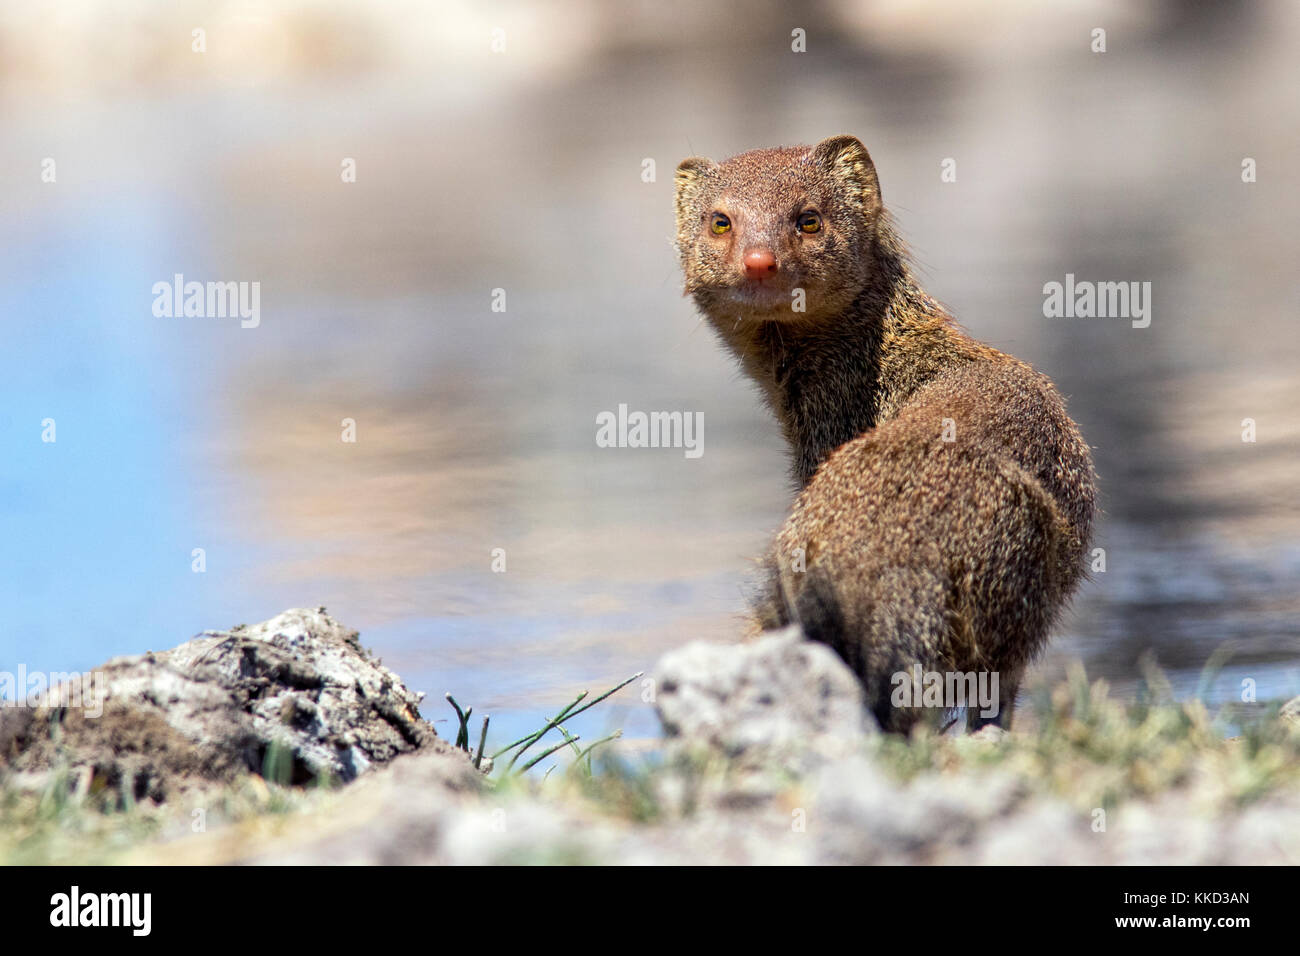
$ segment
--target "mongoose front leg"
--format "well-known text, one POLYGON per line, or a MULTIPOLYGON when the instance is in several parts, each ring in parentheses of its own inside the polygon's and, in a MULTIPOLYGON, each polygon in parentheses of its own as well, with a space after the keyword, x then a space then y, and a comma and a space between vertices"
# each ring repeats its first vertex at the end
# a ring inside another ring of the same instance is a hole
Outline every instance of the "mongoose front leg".
POLYGON ((997 713, 992 715, 985 715, 978 704, 967 706, 967 731, 973 733, 990 724, 1009 731, 1014 714, 1015 705, 1021 674, 1014 675, 999 674, 998 702, 997 713))

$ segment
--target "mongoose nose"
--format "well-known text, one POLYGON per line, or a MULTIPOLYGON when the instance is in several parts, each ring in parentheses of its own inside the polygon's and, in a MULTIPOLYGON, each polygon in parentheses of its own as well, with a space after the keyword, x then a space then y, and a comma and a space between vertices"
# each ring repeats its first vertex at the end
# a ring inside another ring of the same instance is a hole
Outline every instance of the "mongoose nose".
POLYGON ((752 249, 745 252, 743 259, 744 266, 747 277, 754 279, 762 279, 768 277, 777 272, 777 264, 774 254, 769 249, 752 249))

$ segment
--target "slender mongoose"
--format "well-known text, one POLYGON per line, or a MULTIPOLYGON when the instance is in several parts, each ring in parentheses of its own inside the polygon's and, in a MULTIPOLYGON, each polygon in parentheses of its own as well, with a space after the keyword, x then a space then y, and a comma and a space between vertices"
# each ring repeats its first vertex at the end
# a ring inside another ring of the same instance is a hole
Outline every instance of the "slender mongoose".
POLYGON ((998 675, 997 715, 967 709, 967 725, 1009 724, 1020 679, 1085 572, 1096 493, 1092 456, 1052 382, 1026 364, 970 337, 917 284, 890 215, 883 207, 875 166, 859 139, 844 134, 807 146, 754 150, 719 163, 700 158, 685 159, 676 171, 677 241, 687 292, 770 404, 789 443, 799 495, 766 560, 767 580, 755 612, 764 630, 798 622, 807 637, 829 644, 858 673, 871 711, 884 729, 905 732, 923 715, 920 707, 900 706, 893 693, 905 673, 998 675))

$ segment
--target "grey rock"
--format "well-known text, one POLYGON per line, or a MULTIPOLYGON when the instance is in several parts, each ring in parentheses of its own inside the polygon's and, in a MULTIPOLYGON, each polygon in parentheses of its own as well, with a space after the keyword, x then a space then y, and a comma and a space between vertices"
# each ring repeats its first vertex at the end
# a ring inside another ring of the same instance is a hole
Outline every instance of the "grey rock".
POLYGON ((256 626, 205 632, 171 650, 113 659, 95 673, 104 696, 94 706, 68 707, 57 690, 41 705, 0 710, 0 759, 15 778, 38 776, 62 765, 77 773, 85 769, 125 798, 162 800, 193 785, 227 782, 273 765, 287 783, 304 783, 322 776, 345 782, 401 754, 429 748, 452 750, 418 714, 419 696, 361 648, 356 634, 320 610, 292 609, 256 626))
MULTIPOLYGON (((1213 761, 1166 792, 1127 799, 1107 812, 1104 829, 1094 827, 1095 811, 1034 787, 1014 761, 908 773, 881 754, 901 741, 876 737, 856 679, 832 651, 789 630, 737 646, 693 644, 662 658, 656 696, 668 757, 703 754, 704 761, 668 759, 643 779, 656 811, 646 819, 631 819, 585 799, 573 780, 559 778, 494 787, 417 715, 418 697, 360 646, 355 634, 320 610, 292 610, 260 625, 202 634, 170 651, 114 659, 100 669, 105 695, 100 713, 59 692, 38 706, 0 708, 0 774, 7 785, 38 787, 63 772, 73 799, 86 800, 103 785, 180 810, 180 829, 138 853, 143 862, 394 864, 604 863, 609 864, 1291 864, 1300 860, 1300 792, 1291 786, 1244 806, 1229 800, 1213 761), (326 773, 349 787, 305 792, 274 828, 223 814, 223 792, 269 789, 246 775, 261 771, 268 753, 284 754, 293 781, 326 773), (212 832, 190 833, 187 808, 204 805, 209 785, 216 788, 212 832)), ((956 746, 996 749, 1008 734, 988 727, 956 746)), ((1300 716, 1300 700, 1284 707, 1300 716)))
POLYGON ((855 676, 829 647, 805 640, 797 629, 792 627, 745 644, 723 645, 696 642, 663 656, 657 667, 656 707, 667 738, 675 745, 710 753, 742 766, 784 761, 797 773, 854 752, 876 727, 865 709, 861 687, 855 676))
POLYGON ((1098 864, 1106 862, 1105 856, 1108 851, 1108 835, 1091 830, 1091 815, 1076 810, 1059 800, 1039 797, 1021 804, 1015 811, 989 819, 969 847, 945 850, 941 861, 946 862, 986 865, 1023 865, 1098 864))
POLYGON ((809 781, 810 805, 807 828, 817 836, 817 862, 851 864, 938 862, 943 855, 966 855, 974 845, 984 825, 1014 811, 1022 799, 1021 787, 1007 774, 989 773, 957 778, 931 772, 906 783, 893 779, 869 756, 858 755, 826 767, 809 781))

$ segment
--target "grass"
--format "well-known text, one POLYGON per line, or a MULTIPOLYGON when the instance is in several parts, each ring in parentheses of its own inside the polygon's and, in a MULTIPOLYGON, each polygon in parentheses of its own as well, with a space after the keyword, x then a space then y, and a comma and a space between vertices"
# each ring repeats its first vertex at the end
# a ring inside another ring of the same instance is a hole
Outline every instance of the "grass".
MULTIPOLYGON (((177 806, 138 805, 128 787, 118 790, 105 787, 101 778, 74 774, 64 761, 50 773, 38 791, 17 785, 0 771, 0 864, 108 863, 122 853, 150 841, 191 831, 193 821, 177 806)), ((262 772, 204 797, 204 826, 221 824, 307 812, 321 805, 317 794, 335 789, 336 782, 322 777, 306 788, 290 786, 294 763, 292 750, 272 740, 262 760, 262 772)), ((643 675, 638 673, 585 703, 588 693, 583 692, 540 728, 490 755, 492 760, 510 759, 489 781, 499 793, 522 795, 532 790, 525 776, 545 759, 568 747, 575 757, 565 772, 589 778, 594 774, 592 759, 597 748, 620 737, 621 730, 584 746, 562 724, 591 709, 643 675), (516 763, 554 730, 559 740, 537 752, 516 768, 516 763)), ((489 720, 485 716, 475 750, 470 749, 469 721, 474 709, 463 709, 449 693, 447 697, 459 721, 454 745, 468 753, 477 768, 482 764, 489 720)), ((54 722, 50 733, 56 746, 60 740, 60 727, 54 722)))
MULTIPOLYGON (((524 774, 548 757, 567 746, 576 753, 573 765, 590 777, 593 773, 591 759, 594 748, 621 737, 621 731, 617 731, 590 744, 584 748, 578 746, 580 738, 569 733, 561 722, 571 720, 605 700, 643 675, 639 672, 585 704, 582 703, 589 693, 584 691, 539 729, 500 749, 491 755, 492 765, 508 754, 512 755, 501 776, 508 777, 513 773, 524 774), (563 739, 535 756, 514 772, 515 763, 534 745, 539 742, 553 729, 558 730, 563 739)), ((474 708, 462 709, 450 692, 445 696, 457 715, 458 723, 455 745, 469 755, 476 768, 480 768, 490 717, 485 715, 476 752, 470 750, 469 720, 474 708)))
POLYGON ((879 760, 903 779, 926 771, 971 772, 996 768, 1014 774, 1031 790, 1058 795, 1083 808, 1109 807, 1187 785, 1197 785, 1208 799, 1223 807, 1243 806, 1281 788, 1300 784, 1300 731, 1277 719, 1280 703, 1248 710, 1228 705, 1213 716, 1200 699, 1175 701, 1161 675, 1148 673, 1143 693, 1132 704, 1111 699, 1105 681, 1088 682, 1082 668, 1076 667, 1067 680, 1032 700, 1033 730, 1011 734, 996 742, 921 734, 909 741, 883 737, 876 745, 879 760), (1228 727, 1240 727, 1240 736, 1228 738, 1228 727))
MULTIPOLYGON (((1228 812, 1300 784, 1300 728, 1277 718, 1278 705, 1223 707, 1213 715, 1199 699, 1175 701, 1161 675, 1152 668, 1136 701, 1113 700, 1104 681, 1090 682, 1078 667, 1067 680, 1022 702, 1022 728, 995 741, 919 730, 909 739, 881 735, 864 741, 864 749, 891 775, 904 780, 932 773, 967 775, 974 781, 986 773, 1011 774, 1027 791, 1057 795, 1084 810, 1154 797, 1174 789, 1195 786, 1199 801, 1228 812)), ((585 744, 565 724, 638 678, 639 674, 590 700, 583 692, 539 728, 491 754, 495 768, 488 780, 497 796, 526 799, 545 791, 549 799, 579 802, 595 811, 636 825, 692 813, 704 788, 726 781, 733 769, 718 758, 677 752, 662 760, 628 757, 610 746, 618 732, 585 744), (565 750, 573 757, 560 773, 532 773, 544 759, 565 750)), ((192 830, 188 812, 179 807, 144 805, 60 764, 38 790, 24 789, 0 774, 0 864, 109 863, 127 851, 192 830)), ((255 818, 273 830, 275 817, 326 812, 347 788, 287 786, 289 757, 273 748, 266 755, 263 777, 252 776, 208 798, 209 827, 255 818)), ((475 761, 485 760, 486 718, 478 735, 470 734, 471 709, 463 709, 448 696, 459 720, 455 743, 475 761)))
MULTIPOLYGON (((974 782, 987 773, 1010 775, 1024 791, 1060 797, 1083 811, 1151 798, 1175 789, 1195 787, 1199 804, 1225 813, 1239 809, 1282 789, 1300 787, 1300 726, 1278 719, 1281 702, 1256 706, 1226 705, 1212 715, 1201 699, 1175 700, 1162 674, 1149 667, 1141 693, 1132 703, 1113 699, 1104 680, 1090 682, 1079 665, 1065 681, 1022 704, 1027 718, 1016 732, 993 740, 920 728, 909 738, 881 734, 864 742, 864 751, 889 774, 903 781, 934 773, 968 776, 974 782)), ((614 750, 601 759, 599 773, 574 780, 570 773, 564 791, 616 817, 643 823, 674 815, 690 815, 704 789, 735 772, 715 755, 674 753, 667 763, 631 762, 614 750), (662 784, 670 777, 674 786, 668 791, 662 784)), ((795 792, 801 782, 774 766, 771 779, 795 792)))

